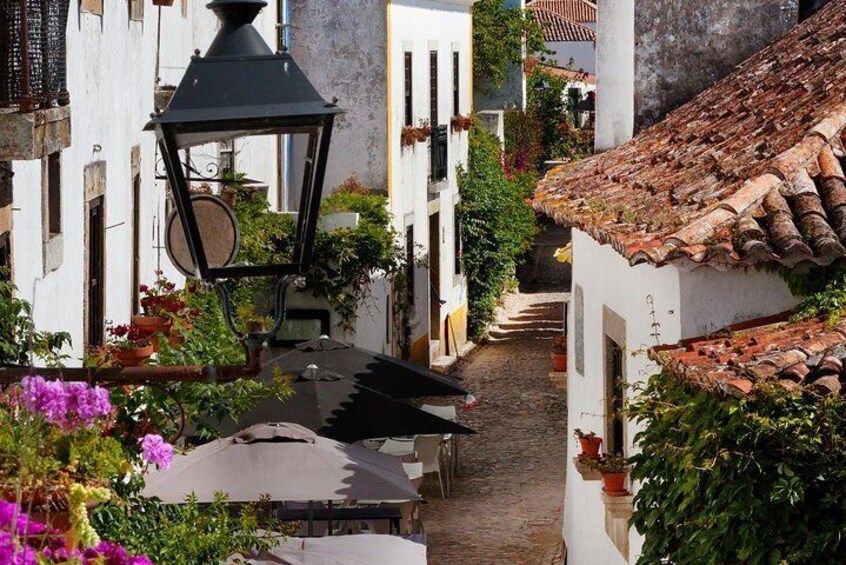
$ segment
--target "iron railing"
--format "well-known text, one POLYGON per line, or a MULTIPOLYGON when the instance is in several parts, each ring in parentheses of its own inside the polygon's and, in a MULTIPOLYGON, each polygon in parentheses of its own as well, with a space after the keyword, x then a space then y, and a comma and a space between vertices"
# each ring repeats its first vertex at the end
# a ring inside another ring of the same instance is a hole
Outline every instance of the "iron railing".
POLYGON ((66 32, 70 0, 0 0, 0 90, 0 107, 14 107, 25 113, 57 105, 67 105, 69 101, 66 79, 66 32))

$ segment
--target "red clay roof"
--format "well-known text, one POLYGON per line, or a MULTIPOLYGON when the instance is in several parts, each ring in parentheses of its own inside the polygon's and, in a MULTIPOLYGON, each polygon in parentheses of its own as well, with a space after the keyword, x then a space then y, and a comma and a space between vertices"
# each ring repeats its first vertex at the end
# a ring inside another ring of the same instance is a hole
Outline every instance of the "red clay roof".
POLYGON ((574 21, 566 18, 551 11, 542 6, 534 5, 530 5, 529 8, 537 21, 541 23, 545 42, 579 42, 596 41, 596 35, 593 30, 574 21))
POLYGON ((650 354, 668 371, 707 389, 720 390, 734 394, 749 394, 762 382, 776 382, 789 390, 801 386, 818 392, 829 393, 841 391, 840 378, 846 356, 846 323, 831 325, 821 320, 812 320, 796 323, 786 322, 786 314, 734 326, 713 335, 684 341, 677 345, 654 348, 650 354))
POLYGON ((591 3, 586 0, 535 0, 526 4, 528 8, 542 8, 545 10, 572 22, 583 23, 595 23, 597 20, 597 10, 595 4, 591 3))
POLYGON ((603 243, 609 243, 633 264, 647 262, 659 266, 668 263, 708 264, 720 268, 776 261, 790 266, 807 261, 824 264, 846 255, 846 179, 842 135, 846 120, 846 0, 835 0, 775 43, 741 64, 734 72, 626 144, 602 154, 551 171, 536 192, 535 207, 561 223, 576 226, 603 243))
POLYGON ((579 71, 548 65, 542 65, 542 70, 552 75, 564 78, 570 81, 579 82, 589 85, 596 85, 596 78, 594 74, 583 71, 579 71))

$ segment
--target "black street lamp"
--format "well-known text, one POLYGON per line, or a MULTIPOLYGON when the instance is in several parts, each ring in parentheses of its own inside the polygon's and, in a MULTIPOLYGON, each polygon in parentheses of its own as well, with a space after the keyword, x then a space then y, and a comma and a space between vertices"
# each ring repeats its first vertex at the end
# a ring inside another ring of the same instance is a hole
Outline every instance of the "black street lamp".
POLYGON ((272 51, 252 24, 256 16, 268 4, 262 0, 214 0, 207 5, 220 19, 222 26, 204 57, 195 54, 167 109, 153 115, 145 129, 155 131, 175 203, 175 216, 168 223, 168 250, 177 267, 185 274, 215 286, 221 293, 231 323, 231 305, 221 283, 226 280, 254 277, 279 277, 277 292, 279 297, 274 328, 277 332, 284 315, 284 292, 292 277, 304 273, 311 259, 334 118, 343 111, 320 96, 289 53, 272 51), (249 136, 286 134, 308 135, 308 141, 295 243, 290 263, 264 265, 233 264, 238 250, 238 231, 235 216, 224 200, 207 195, 192 195, 178 152, 191 147, 249 136))

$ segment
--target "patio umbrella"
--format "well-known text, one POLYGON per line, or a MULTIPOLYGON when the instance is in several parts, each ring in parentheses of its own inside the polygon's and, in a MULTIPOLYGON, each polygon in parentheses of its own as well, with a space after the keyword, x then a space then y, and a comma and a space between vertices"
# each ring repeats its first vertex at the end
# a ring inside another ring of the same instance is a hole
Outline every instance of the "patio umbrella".
POLYGON ((311 366, 291 371, 293 378, 291 385, 295 395, 285 401, 269 398, 258 402, 251 411, 240 418, 236 427, 243 428, 254 424, 280 421, 297 423, 324 437, 350 443, 364 439, 425 434, 473 434, 473 430, 451 421, 434 415, 362 385, 333 371, 311 366))
POLYGON ((263 371, 271 373, 276 366, 287 372, 313 364, 325 369, 342 374, 369 388, 392 397, 404 399, 421 397, 467 395, 467 391, 454 379, 443 376, 427 369, 392 357, 353 346, 323 336, 318 339, 297 345, 295 350, 270 360, 263 371))
POLYGON ((288 538, 274 549, 255 555, 234 554, 229 560, 240 559, 252 565, 362 565, 385 564, 421 565, 427 564, 427 549, 425 545, 399 537, 383 535, 346 535, 317 538, 288 538))
POLYGON ((194 493, 200 503, 212 503, 216 492, 227 492, 231 502, 241 503, 259 500, 265 494, 273 501, 324 501, 370 499, 387 500, 417 500, 419 496, 404 470, 400 459, 321 437, 296 423, 255 425, 230 437, 210 442, 174 459, 170 469, 152 472, 147 478, 144 496, 160 498, 164 503, 182 503, 187 495, 194 493))

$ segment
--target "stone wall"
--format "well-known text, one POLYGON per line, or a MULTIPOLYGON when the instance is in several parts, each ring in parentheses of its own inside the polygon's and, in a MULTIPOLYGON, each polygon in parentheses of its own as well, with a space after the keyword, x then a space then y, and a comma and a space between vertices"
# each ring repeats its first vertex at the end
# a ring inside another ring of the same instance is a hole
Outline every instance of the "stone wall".
POLYGON ((635 19, 635 130, 655 123, 670 111, 691 99, 710 85, 730 73, 735 66, 777 39, 799 22, 799 0, 710 0, 706 2, 681 2, 677 0, 636 0, 635 19))

